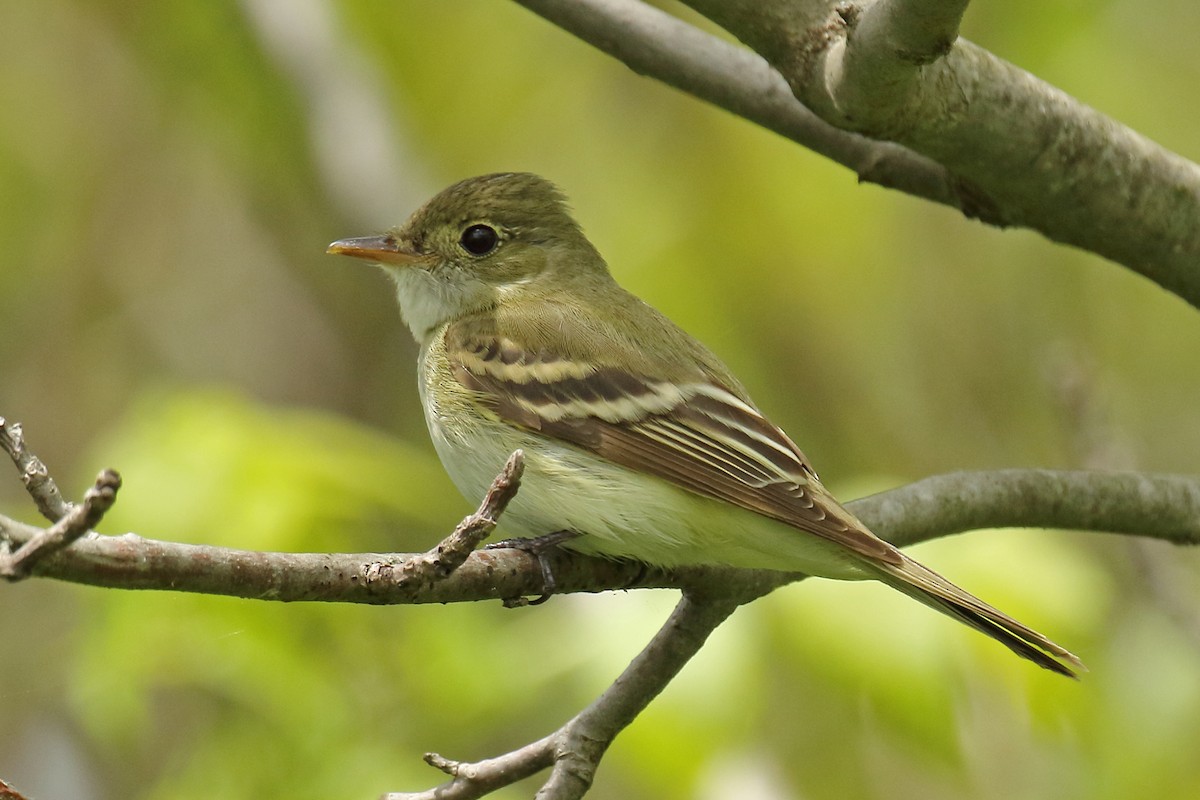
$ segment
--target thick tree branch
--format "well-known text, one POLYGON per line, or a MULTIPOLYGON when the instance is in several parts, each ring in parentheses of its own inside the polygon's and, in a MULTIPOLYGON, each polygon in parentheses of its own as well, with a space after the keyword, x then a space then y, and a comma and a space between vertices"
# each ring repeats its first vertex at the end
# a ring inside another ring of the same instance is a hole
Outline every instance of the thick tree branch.
POLYGON ((749 54, 637 0, 517 0, 525 6, 645 74, 654 77, 776 131, 855 170, 861 178, 951 205, 993 224, 1022 226, 1122 263, 1200 308, 1200 167, 963 39, 952 40, 963 0, 923 3, 901 0, 852 3, 835 0, 685 0, 688 4, 728 30, 766 59, 771 69, 749 54), (782 94, 775 69, 803 104, 782 94))
POLYGON ((1033 228, 1057 241, 1081 247, 1126 265, 1200 307, 1200 180, 1200 168, 1022 70, 964 40, 952 42, 942 57, 929 61, 930 50, 907 53, 908 44, 930 38, 913 32, 923 27, 948 34, 955 9, 946 1, 921 5, 939 10, 940 25, 924 26, 919 19, 897 20, 915 4, 904 0, 852 4, 826 0, 687 0, 688 4, 720 24, 765 57, 783 75, 798 98, 831 125, 903 145, 934 160, 975 187, 979 201, 991 206, 1001 223, 1033 228))
POLYGON ((956 181, 943 167, 899 145, 876 141, 829 125, 796 100, 784 79, 759 55, 718 38, 638 0, 517 0, 520 4, 626 64, 637 73, 654 78, 758 124, 852 169, 861 181, 869 182, 958 208, 963 208, 956 181))
POLYGON ((931 63, 949 52, 959 36, 959 27, 969 0, 878 0, 860 14, 848 3, 838 10, 843 18, 859 16, 854 38, 858 46, 853 48, 867 58, 858 68, 864 72, 886 73, 894 70, 890 64, 879 64, 870 59, 894 59, 900 62, 910 71, 912 67, 931 63))

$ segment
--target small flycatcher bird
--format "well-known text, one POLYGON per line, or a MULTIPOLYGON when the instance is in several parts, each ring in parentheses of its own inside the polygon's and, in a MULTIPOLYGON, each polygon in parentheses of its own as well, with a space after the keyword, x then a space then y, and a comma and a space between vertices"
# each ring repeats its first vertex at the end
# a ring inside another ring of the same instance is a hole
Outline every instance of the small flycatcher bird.
POLYGON ((1066 649, 961 589, 874 535, 827 492, 799 448, 760 412, 738 380, 714 354, 650 306, 620 287, 569 211, 563 194, 547 180, 528 173, 501 173, 466 179, 437 194, 400 226, 383 235, 334 241, 327 251, 379 263, 395 282, 402 314, 420 346, 419 389, 432 441, 451 479, 470 500, 481 497, 511 452, 522 448, 526 461, 523 486, 506 511, 503 526, 530 537, 563 531, 579 534, 564 545, 582 552, 666 566, 705 564, 799 572, 841 580, 876 579, 986 634, 1043 667, 1071 677, 1083 664, 1066 649))

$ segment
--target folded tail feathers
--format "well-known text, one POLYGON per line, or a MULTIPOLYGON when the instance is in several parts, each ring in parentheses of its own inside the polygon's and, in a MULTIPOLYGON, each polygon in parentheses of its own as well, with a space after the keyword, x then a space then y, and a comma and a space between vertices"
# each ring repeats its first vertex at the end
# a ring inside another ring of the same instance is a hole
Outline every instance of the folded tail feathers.
POLYGON ((1078 657, 1049 639, 961 589, 933 571, 905 556, 900 564, 877 563, 872 565, 881 581, 921 602, 958 620, 1007 646, 1020 656, 1056 673, 1075 678, 1087 669, 1078 657))

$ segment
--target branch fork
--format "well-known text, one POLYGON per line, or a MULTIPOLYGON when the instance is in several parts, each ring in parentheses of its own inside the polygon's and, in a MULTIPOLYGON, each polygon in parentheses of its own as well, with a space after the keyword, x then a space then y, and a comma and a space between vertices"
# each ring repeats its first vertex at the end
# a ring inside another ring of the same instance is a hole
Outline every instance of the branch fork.
POLYGON ((429 551, 413 556, 399 565, 384 561, 371 562, 363 567, 362 578, 368 585, 382 581, 390 581, 399 586, 418 590, 443 580, 455 572, 491 533, 498 523, 500 517, 519 489, 524 467, 524 453, 518 449, 512 453, 490 487, 478 509, 460 522, 454 531, 429 551))
POLYGON ((0 577, 12 583, 29 577, 38 564, 55 553, 67 547, 96 527, 114 503, 121 484, 120 474, 111 469, 102 470, 80 504, 66 503, 44 464, 26 448, 20 424, 8 422, 0 416, 0 445, 10 456, 20 472, 22 481, 41 512, 54 523, 25 542, 12 553, 7 540, 0 540, 0 577))

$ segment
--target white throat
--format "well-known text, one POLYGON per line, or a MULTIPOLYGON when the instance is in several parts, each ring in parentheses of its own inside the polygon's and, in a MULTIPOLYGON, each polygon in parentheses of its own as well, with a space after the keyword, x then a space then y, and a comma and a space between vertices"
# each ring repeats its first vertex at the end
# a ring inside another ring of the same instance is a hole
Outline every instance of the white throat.
POLYGON ((424 343, 437 327, 460 312, 463 302, 462 290, 433 278, 426 270, 413 268, 385 269, 395 283, 401 314, 418 343, 424 343))
POLYGON ((469 312, 494 305, 521 291, 533 279, 524 278, 497 286, 492 286, 462 273, 456 275, 444 273, 435 277, 425 270, 414 268, 393 269, 385 267, 386 271, 395 282, 401 314, 418 343, 425 344, 430 336, 442 325, 469 312))
POLYGON ((469 275, 459 272, 443 272, 436 277, 426 270, 417 268, 385 269, 395 282, 401 313, 418 343, 425 344, 433 333, 442 325, 471 311, 492 305, 495 301, 495 289, 469 275))

